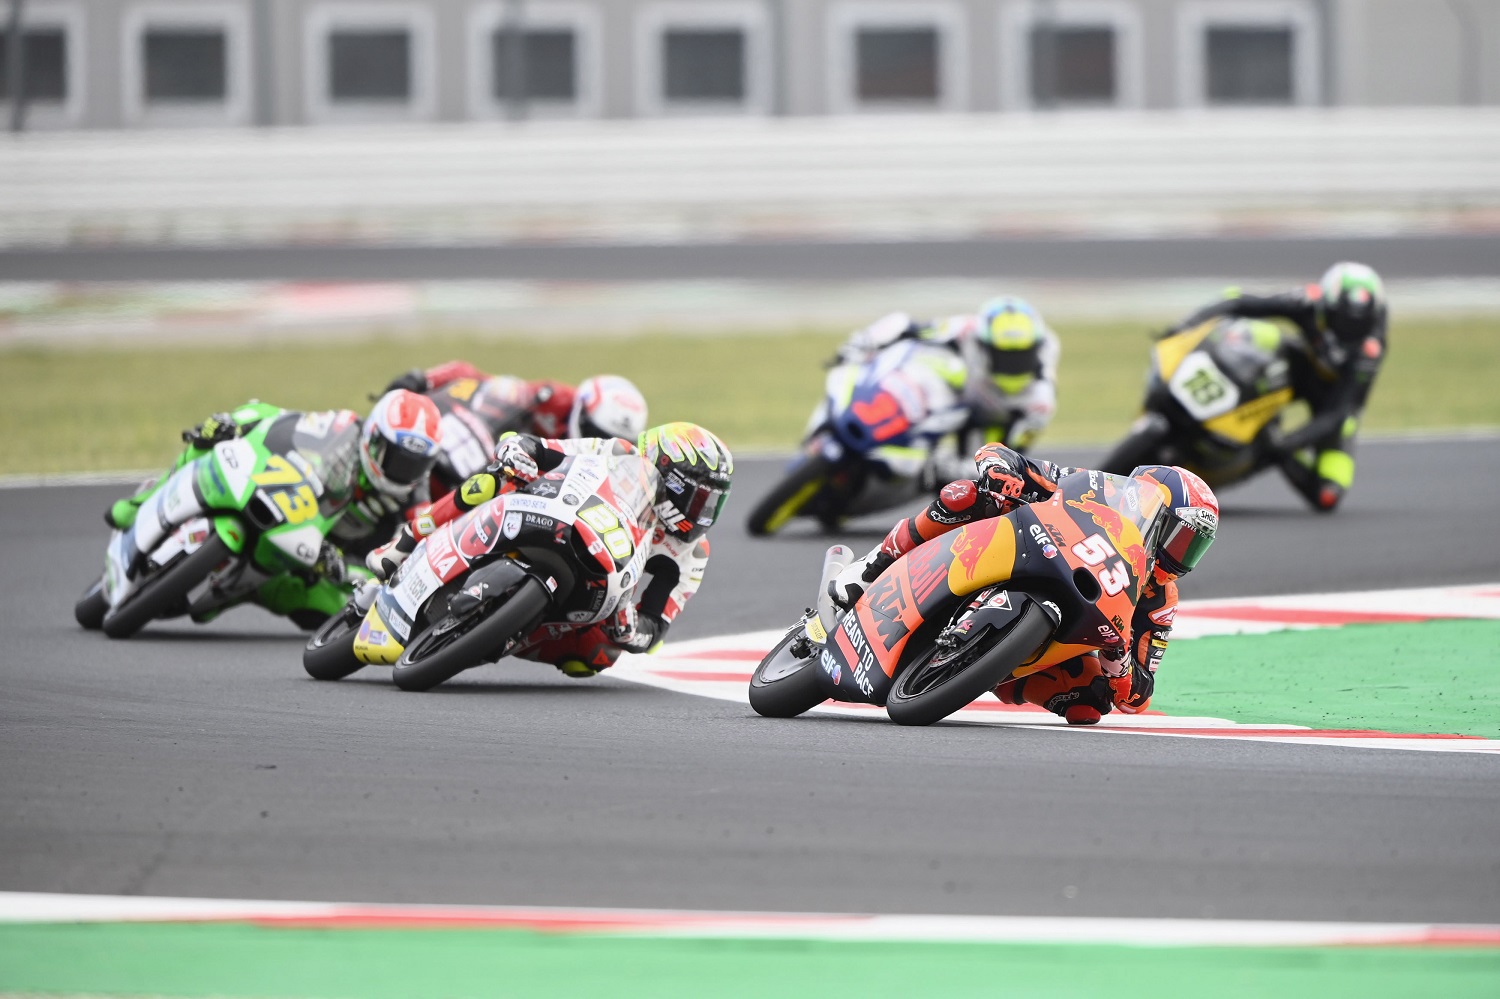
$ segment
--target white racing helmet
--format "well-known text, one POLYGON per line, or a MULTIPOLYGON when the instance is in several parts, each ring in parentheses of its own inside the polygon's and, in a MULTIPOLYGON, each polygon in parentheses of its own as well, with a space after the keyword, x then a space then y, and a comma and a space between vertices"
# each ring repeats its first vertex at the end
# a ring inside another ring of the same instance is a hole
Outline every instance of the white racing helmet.
POLYGON ((573 438, 607 438, 616 437, 633 441, 645 430, 647 421, 647 403, 641 392, 627 378, 611 375, 590 377, 578 386, 574 403, 568 419, 568 437, 573 438))

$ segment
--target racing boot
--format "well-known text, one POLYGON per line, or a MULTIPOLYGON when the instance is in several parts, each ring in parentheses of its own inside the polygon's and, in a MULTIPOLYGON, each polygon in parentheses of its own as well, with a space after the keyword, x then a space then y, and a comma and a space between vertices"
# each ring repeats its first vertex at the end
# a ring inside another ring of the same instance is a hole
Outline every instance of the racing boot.
POLYGON ((828 585, 828 594, 840 611, 846 610, 858 601, 868 587, 894 562, 896 557, 882 545, 876 547, 864 556, 845 567, 828 585))
POLYGON ((418 539, 408 526, 403 526, 391 541, 371 551, 366 558, 366 566, 376 579, 383 581, 389 580, 415 549, 418 539))

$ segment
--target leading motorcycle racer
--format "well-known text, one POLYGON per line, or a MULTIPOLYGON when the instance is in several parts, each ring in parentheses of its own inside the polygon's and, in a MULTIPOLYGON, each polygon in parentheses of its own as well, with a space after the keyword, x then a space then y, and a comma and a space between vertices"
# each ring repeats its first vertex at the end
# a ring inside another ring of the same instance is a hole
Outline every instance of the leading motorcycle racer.
POLYGON ((730 490, 734 458, 717 436, 694 423, 676 422, 645 430, 634 445, 620 438, 544 439, 533 435, 509 434, 497 445, 495 461, 484 471, 469 478, 461 488, 420 513, 388 544, 371 553, 366 563, 378 579, 388 579, 413 551, 419 540, 440 526, 504 493, 557 468, 570 454, 642 454, 658 473, 651 552, 642 570, 651 583, 638 582, 609 621, 598 624, 532 634, 512 655, 550 663, 571 678, 588 678, 613 665, 623 651, 644 652, 653 649, 700 586, 711 549, 705 533, 718 519, 730 490))
POLYGON ((1360 263, 1342 262, 1331 266, 1319 282, 1287 294, 1258 296, 1236 294, 1202 308, 1166 331, 1167 336, 1219 316, 1285 320, 1298 328, 1307 347, 1304 363, 1294 363, 1290 378, 1297 398, 1306 400, 1313 412, 1310 421, 1302 427, 1273 439, 1262 461, 1279 467, 1286 479, 1317 511, 1330 512, 1338 506, 1354 479, 1353 443, 1360 418, 1387 350, 1387 306, 1382 281, 1373 269, 1360 263))
MULTIPOLYGON (((986 301, 976 313, 921 324, 904 313, 893 313, 854 333, 839 350, 839 362, 865 363, 889 345, 908 338, 949 348, 963 361, 968 376, 957 386, 970 417, 960 432, 958 455, 967 454, 984 441, 999 441, 1019 451, 1028 450, 1055 414, 1057 367, 1061 351, 1059 337, 1048 327, 1036 309, 1020 298, 1005 296, 986 301)), ((956 455, 930 474, 933 484, 964 475, 968 462, 956 455)))
MULTIPOLYGON (((1028 676, 1002 683, 993 692, 1005 703, 1033 703, 1064 717, 1070 725, 1095 724, 1115 707, 1126 713, 1144 712, 1154 690, 1155 672, 1166 650, 1178 602, 1177 579, 1196 567, 1216 535, 1220 510, 1212 490, 1194 473, 1174 466, 1151 465, 1136 467, 1131 476, 1148 478, 1164 487, 1170 495, 1154 537, 1147 540, 1151 555, 1131 624, 1129 644, 1115 661, 1102 660, 1098 653, 1078 657, 1028 676)), ((922 543, 974 521, 1004 515, 1022 504, 1043 500, 1056 491, 1058 479, 1079 469, 1027 458, 999 443, 982 446, 973 457, 980 477, 949 482, 923 512, 899 522, 876 548, 844 569, 829 585, 829 594, 842 609, 851 606, 892 563, 922 543)))

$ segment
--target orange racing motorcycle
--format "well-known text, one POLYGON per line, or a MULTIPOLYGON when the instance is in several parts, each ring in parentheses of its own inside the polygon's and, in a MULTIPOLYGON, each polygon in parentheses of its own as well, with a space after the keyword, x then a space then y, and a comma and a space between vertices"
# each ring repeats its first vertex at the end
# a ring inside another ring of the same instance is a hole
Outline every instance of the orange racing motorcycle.
POLYGON ((1027 676, 1086 653, 1124 650, 1166 497, 1154 482, 1096 471, 1078 471, 1063 477, 1051 498, 1022 506, 1005 515, 976 522, 923 543, 890 566, 841 617, 826 594, 827 584, 853 557, 849 549, 834 545, 825 560, 817 607, 807 611, 756 668, 748 694, 753 709, 767 717, 796 717, 827 699, 883 705, 893 722, 927 726, 957 711, 1006 680, 1027 676))

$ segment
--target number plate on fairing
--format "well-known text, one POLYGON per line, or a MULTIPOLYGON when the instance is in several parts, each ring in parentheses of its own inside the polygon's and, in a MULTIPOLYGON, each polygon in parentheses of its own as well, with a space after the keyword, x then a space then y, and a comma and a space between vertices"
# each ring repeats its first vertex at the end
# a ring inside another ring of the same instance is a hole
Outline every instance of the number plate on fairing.
POLYGON ((1233 410, 1239 404, 1239 390, 1230 378, 1226 376, 1206 353, 1199 352, 1188 355, 1173 374, 1169 384, 1174 396, 1195 420, 1205 421, 1233 410))

